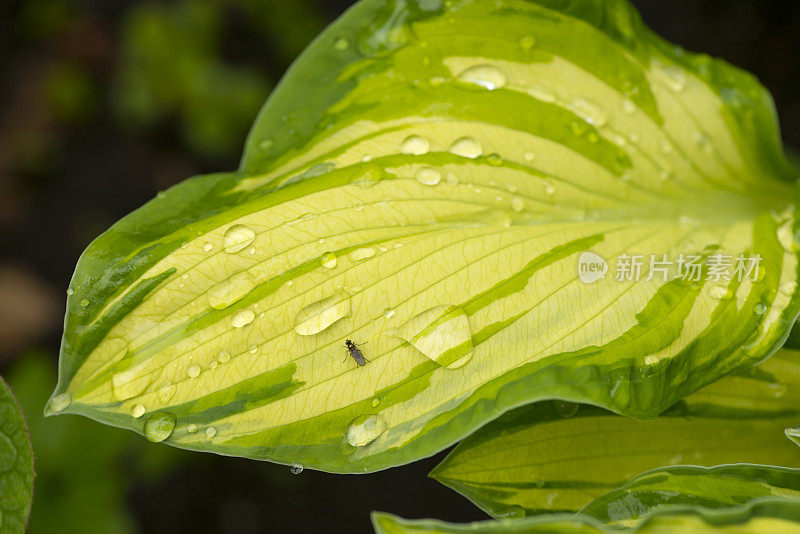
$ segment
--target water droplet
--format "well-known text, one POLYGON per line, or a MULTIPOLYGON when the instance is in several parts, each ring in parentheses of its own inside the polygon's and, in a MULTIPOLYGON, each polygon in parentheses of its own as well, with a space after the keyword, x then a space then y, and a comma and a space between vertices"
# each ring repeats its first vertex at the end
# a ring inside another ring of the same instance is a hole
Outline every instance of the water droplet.
POLYGON ((72 400, 72 395, 69 393, 63 393, 53 397, 50 402, 49 405, 50 410, 54 412, 60 412, 67 408, 71 404, 72 400))
POLYGON ((144 426, 144 434, 147 439, 152 442, 161 442, 167 439, 172 433, 174 429, 176 421, 175 416, 169 413, 162 412, 153 415, 148 418, 144 426))
POLYGON ((502 165, 503 161, 502 157, 498 154, 496 153, 492 153, 487 156, 487 163, 488 163, 493 166, 498 166, 502 165))
POLYGON ((381 168, 374 164, 370 164, 363 167, 356 172, 353 176, 352 183, 363 188, 368 188, 373 186, 380 182, 383 178, 384 174, 381 168))
POLYGON ((635 113, 637 108, 635 103, 633 101, 629 99, 624 99, 622 107, 623 107, 623 111, 628 114, 633 114, 635 113))
POLYGON ((361 261, 372 257, 376 255, 376 250, 371 247, 363 247, 365 248, 360 248, 353 251, 349 254, 349 258, 353 261, 361 261))
POLYGON ((663 74, 662 79, 671 91, 678 93, 684 91, 687 81, 685 72, 679 67, 675 65, 665 65, 660 68, 660 72, 663 74))
POLYGON ((579 408, 579 404, 572 402, 560 400, 554 400, 553 405, 554 409, 558 415, 564 418, 569 418, 574 416, 578 412, 579 408))
POLYGON ((462 137, 453 142, 449 150, 453 154, 463 157, 473 159, 482 155, 482 148, 479 142, 470 137, 462 137))
POLYGON ((217 431, 214 427, 210 426, 205 429, 205 433, 206 437, 211 438, 212 438, 217 435, 217 431))
POLYGON ((375 440, 388 429, 388 424, 384 416, 379 414, 375 415, 365 415, 357 418, 350 423, 346 432, 346 439, 349 444, 356 447, 361 447, 367 445, 375 440))
POLYGON ((346 38, 342 37, 338 37, 334 42, 334 48, 337 50, 342 51, 346 50, 349 46, 349 42, 346 38))
POLYGON ((258 351, 258 347, 255 345, 254 345, 250 347, 249 352, 251 354, 256 354, 258 351))
POLYGON ((231 254, 239 252, 251 244, 255 238, 255 232, 247 226, 239 224, 236 224, 227 229, 223 236, 223 247, 226 253, 230 253, 231 254))
POLYGON ((390 318, 394 316, 395 315, 395 311, 392 308, 388 307, 383 311, 383 316, 386 318, 390 318))
POLYGON ((645 365, 653 365, 657 363, 658 363, 659 359, 657 356, 651 355, 649 355, 644 358, 644 361, 645 365))
POLYGON ((133 418, 139 418, 145 414, 145 407, 141 404, 137 403, 132 406, 130 410, 130 413, 133 418))
POLYGON ((290 467, 290 472, 293 474, 297 475, 302 473, 304 469, 303 465, 298 463, 294 464, 290 467))
POLYGON ((708 154, 714 153, 714 146, 710 138, 704 133, 700 132, 696 132, 694 136, 694 140, 696 145, 702 150, 708 154))
POLYGON ((766 313, 767 309, 767 305, 763 303, 757 303, 755 307, 754 312, 758 315, 763 315, 766 313))
POLYGON ((341 319, 349 315, 351 310, 351 304, 350 299, 342 295, 337 294, 309 305, 300 310, 295 319, 295 331, 300 335, 313 335, 323 331, 341 319))
POLYGON ((210 252, 213 248, 213 246, 210 242, 206 242, 203 246, 203 250, 206 252, 210 252))
POLYGON ((526 162, 532 162, 535 158, 535 154, 530 151, 526 151, 523 153, 523 157, 526 162))
POLYGON ((376 397, 372 399, 371 404, 371 405, 373 408, 378 406, 380 403, 382 398, 376 397))
POLYGON ((506 77, 502 72, 495 67, 488 65, 478 65, 469 68, 462 72, 457 78, 461 81, 483 87, 489 90, 499 89, 505 86, 507 82, 506 77))
POLYGON ((548 180, 546 180, 543 185, 545 194, 549 196, 553 195, 555 192, 555 188, 552 182, 548 180))
POLYGON ((425 185, 433 186, 438 184, 441 179, 441 175, 439 171, 433 168, 429 167, 422 167, 416 172, 415 176, 416 180, 425 185))
POLYGON ((516 212, 522 212, 525 206, 525 203, 523 199, 518 197, 516 197, 512 199, 511 204, 512 209, 516 212))
POLYGON ((401 326, 398 332, 399 337, 405 340, 426 356, 440 365, 453 369, 463 366, 471 359, 473 348, 472 337, 467 316, 459 307, 442 305, 435 307, 415 316, 401 326))
POLYGON ((585 122, 598 127, 604 126, 608 120, 608 116, 603 109, 596 104, 583 99, 576 99, 571 103, 570 108, 573 112, 582 118, 585 122))
POLYGON ((191 365, 187 368, 187 375, 191 378, 195 378, 199 376, 201 372, 201 369, 199 365, 195 364, 191 365))
POLYGON ((273 146, 274 142, 270 139, 264 139, 259 145, 259 147, 263 150, 268 150, 273 146))
POLYGON ((530 36, 525 36, 519 39, 519 47, 523 50, 529 50, 534 47, 536 43, 536 39, 532 36, 528 35, 530 36))
POLYGON ((713 298, 719 300, 726 300, 732 298, 733 294, 726 286, 720 285, 713 285, 709 291, 709 295, 713 298))
POLYGON ((217 359, 220 363, 225 363, 229 362, 231 358, 230 353, 226 350, 222 349, 218 354, 217 359))
POLYGON ((779 289, 781 293, 787 296, 792 296, 795 292, 797 288, 797 283, 793 281, 788 281, 781 285, 779 289))
POLYGON ((232 317, 231 324, 234 328, 240 328, 248 325, 252 323, 255 318, 255 312, 249 309, 238 310, 232 317))
POLYGON ((74 292, 75 291, 71 288, 69 288, 66 290, 66 294, 69 296, 71 296, 74 292))
POLYGON ((167 403, 174 397, 177 387, 172 381, 168 381, 160 387, 158 391, 158 395, 159 401, 163 404, 167 403))
POLYGON ((336 255, 332 252, 325 252, 321 257, 321 265, 328 269, 334 269, 337 265, 337 260, 336 255))
POLYGON ((422 155, 427 154, 430 150, 430 142, 425 138, 418 135, 411 135, 402 142, 401 149, 401 153, 412 155, 422 155))
POLYGON ((90 303, 88 299, 82 299, 79 303, 80 306, 86 308, 90 303))
POLYGON ((207 295, 209 305, 213 308, 218 310, 226 308, 238 301, 250 292, 256 286, 256 281, 248 272, 243 272, 234 275, 227 279, 220 282, 209 289, 207 295))
POLYGON ((187 432, 191 434, 196 433, 198 430, 198 426, 195 424, 189 424, 187 427, 187 432))

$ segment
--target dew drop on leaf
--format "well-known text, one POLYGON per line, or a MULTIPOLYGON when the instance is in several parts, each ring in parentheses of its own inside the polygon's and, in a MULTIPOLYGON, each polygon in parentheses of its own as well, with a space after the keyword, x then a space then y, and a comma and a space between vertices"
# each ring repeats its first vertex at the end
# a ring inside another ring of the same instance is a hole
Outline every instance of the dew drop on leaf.
POLYGON ((461 367, 471 359, 473 350, 472 336, 467 316, 460 307, 442 305, 432 308, 413 317, 400 327, 397 333, 399 337, 407 341, 420 352, 439 365, 453 369, 461 367))
POLYGON ((236 224, 227 229, 223 236, 223 247, 226 253, 232 254, 241 251, 252 243, 255 239, 255 233, 250 227, 240 224, 236 224))
POLYGON ((167 439, 172 433, 174 429, 176 421, 175 416, 166 412, 162 412, 150 416, 145 423, 144 428, 144 434, 147 439, 152 442, 161 442, 167 439))
POLYGON ((375 248, 369 247, 361 248, 352 251, 349 255, 350 259, 354 261, 361 261, 375 256, 376 252, 375 248))
POLYGON ((430 150, 430 143, 426 138, 418 135, 411 135, 402 142, 401 149, 402 153, 410 155, 422 155, 427 154, 430 150))
POLYGON ((248 325, 253 322, 255 318, 255 314, 252 310, 248 309, 244 309, 236 312, 233 316, 231 321, 231 325, 235 328, 240 328, 248 325))
POLYGON ((217 435, 217 430, 212 426, 210 426, 205 429, 205 433, 206 437, 211 438, 212 438, 217 435))
POLYGON ((477 65, 467 69, 458 75, 458 79, 467 83, 477 85, 489 90, 494 90, 502 88, 506 85, 507 81, 506 77, 500 70, 493 66, 487 65, 477 65))
POLYGON ((51 399, 49 407, 54 412, 60 412, 67 408, 71 404, 72 400, 72 395, 69 393, 63 393, 58 395, 57 395, 51 399))
POLYGON ((145 411, 145 407, 142 404, 138 403, 136 404, 135 404, 131 407, 130 412, 131 416, 135 418, 139 418, 144 415, 145 411))
POLYGON ((332 252, 325 252, 321 257, 321 265, 328 269, 334 269, 337 265, 337 260, 336 255, 332 252))
POLYGON ((249 293, 255 287, 256 282, 252 275, 246 272, 242 272, 234 275, 227 279, 220 282, 209 289, 207 293, 209 305, 213 308, 218 310, 226 308, 239 300, 249 293))
POLYGON ((388 429, 388 424, 384 416, 376 414, 361 416, 352 421, 348 427, 346 433, 346 439, 349 444, 356 447, 362 447, 372 442, 376 439, 388 429))
POLYGON ((452 154, 467 158, 473 159, 482 155, 482 148, 479 142, 470 137, 462 137, 453 142, 449 150, 452 154))
POLYGON ((349 315, 351 310, 351 302, 349 298, 343 295, 336 294, 311 304, 301 309, 298 313, 295 319, 295 331, 300 335, 314 335, 323 331, 341 319, 349 315))
POLYGON ((290 467, 290 472, 293 474, 297 475, 302 473, 304 469, 303 465, 298 463, 294 464, 290 467))
POLYGON ((416 180, 425 185, 437 185, 441 179, 441 175, 439 171, 431 167, 421 167, 415 174, 416 180))

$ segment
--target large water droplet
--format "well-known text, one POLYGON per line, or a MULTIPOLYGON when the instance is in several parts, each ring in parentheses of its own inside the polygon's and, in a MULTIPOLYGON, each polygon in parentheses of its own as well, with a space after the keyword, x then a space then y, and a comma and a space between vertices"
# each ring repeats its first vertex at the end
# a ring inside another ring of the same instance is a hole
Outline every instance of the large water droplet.
POLYGON ((255 239, 255 232, 247 226, 240 224, 236 224, 227 229, 223 236, 223 247, 226 253, 230 253, 230 254, 238 252, 250 245, 255 239))
POLYGON ((351 303, 349 298, 342 295, 336 294, 324 299, 316 302, 305 307, 299 311, 295 319, 295 331, 300 335, 313 335, 323 331, 341 319, 349 315, 351 310, 351 303))
POLYGON ((470 137, 462 137, 453 142, 449 150, 451 153, 459 156, 473 159, 481 156, 483 150, 479 142, 470 137))
POLYGON ((376 415, 365 415, 357 418, 351 422, 346 432, 346 439, 349 444, 359 448, 372 442, 376 439, 388 429, 388 424, 384 416, 378 414, 376 415))
POLYGON ((217 435, 217 430, 212 426, 210 426, 205 429, 205 433, 206 437, 211 438, 212 438, 217 435))
POLYGON ((494 66, 486 65, 479 65, 468 68, 457 77, 461 81, 483 87, 489 90, 499 89, 505 86, 507 82, 506 76, 494 66))
POLYGON ((472 336, 467 316, 460 307, 442 305, 435 307, 415 316, 401 326, 398 332, 399 337, 405 340, 426 356, 440 365, 453 369, 463 366, 471 359, 473 350, 472 336))
POLYGON ((376 250, 371 247, 363 247, 365 248, 360 248, 353 251, 349 254, 350 259, 354 261, 360 261, 376 256, 376 250))
POLYGON ((152 442, 161 442, 167 439, 172 433, 175 427, 176 419, 174 415, 165 412, 161 412, 153 415, 148 418, 144 426, 144 434, 147 439, 152 442))
POLYGON ((335 253, 331 252, 325 252, 321 257, 321 265, 328 269, 334 269, 337 265, 337 259, 335 253))
POLYGON ((71 404, 72 400, 72 395, 69 393, 63 393, 53 397, 50 401, 49 406, 50 410, 54 412, 60 412, 67 408, 71 404))
POLYGON ((255 287, 256 283, 255 279, 247 272, 243 272, 234 275, 227 279, 222 281, 208 289, 208 297, 209 305, 215 309, 224 309, 238 301, 250 292, 255 287))
POLYGON ((402 153, 412 155, 422 155, 427 154, 430 150, 430 142, 425 138, 418 135, 411 135, 402 142, 401 149, 402 153))
POLYGON ((425 185, 437 185, 441 179, 441 175, 439 171, 433 168, 429 167, 421 167, 415 174, 416 180, 425 185))
POLYGON ((255 317, 255 312, 249 309, 244 309, 236 312, 232 317, 231 321, 231 325, 235 328, 240 328, 248 325, 254 321, 255 317))

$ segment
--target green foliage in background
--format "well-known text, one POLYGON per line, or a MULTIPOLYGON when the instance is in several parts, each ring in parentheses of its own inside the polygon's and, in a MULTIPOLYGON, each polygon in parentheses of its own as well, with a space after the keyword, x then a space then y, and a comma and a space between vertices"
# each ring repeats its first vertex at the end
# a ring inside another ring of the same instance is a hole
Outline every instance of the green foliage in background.
POLYGON ((34 474, 33 457, 28 430, 23 414, 11 390, 4 380, 0 377, 0 534, 18 534, 25 531, 31 506, 34 474))

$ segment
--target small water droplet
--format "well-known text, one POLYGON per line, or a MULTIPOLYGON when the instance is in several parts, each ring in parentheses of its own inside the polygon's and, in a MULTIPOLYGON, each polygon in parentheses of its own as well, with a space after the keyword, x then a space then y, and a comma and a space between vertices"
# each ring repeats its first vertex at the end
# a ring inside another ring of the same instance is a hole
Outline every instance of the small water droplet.
POLYGON ((88 299, 82 299, 79 303, 80 306, 86 308, 90 303, 88 299))
POLYGON ((451 172, 447 174, 446 179, 447 183, 450 185, 458 185, 459 181, 459 179, 457 175, 451 172))
POLYGON ((301 474, 302 473, 304 469, 303 465, 299 463, 294 463, 296 464, 292 464, 290 468, 290 472, 295 475, 301 474))
POLYGON ((553 405, 554 409, 558 415, 564 418, 569 418, 574 416, 578 412, 579 408, 579 404, 572 402, 560 400, 554 400, 553 405))
POLYGON ((383 311, 383 316, 386 318, 390 318, 394 316, 395 312, 392 308, 388 307, 383 311))
POLYGON ((669 89, 676 93, 680 93, 685 90, 687 81, 685 72, 679 67, 675 65, 665 65, 660 68, 660 72, 663 74, 662 79, 665 82, 669 89))
POLYGON ((270 149, 273 146, 274 142, 270 139, 266 139, 262 141, 261 141, 259 145, 260 148, 265 151, 270 149))
POLYGON ((570 108, 573 112, 582 118, 585 122, 598 127, 604 126, 608 120, 608 116, 604 110, 598 105, 585 99, 576 99, 571 103, 570 108))
POLYGON ((255 317, 255 312, 249 309, 238 310, 232 317, 231 324, 234 328, 241 328, 248 325, 254 321, 255 317))
POLYGON ((502 157, 498 154, 497 153, 493 153, 488 155, 486 160, 490 165, 494 166, 498 166, 502 165, 503 161, 502 157))
POLYGON ((367 445, 375 440, 388 429, 388 424, 384 416, 379 414, 375 415, 363 415, 353 420, 348 427, 346 433, 346 439, 349 444, 356 447, 361 447, 367 445))
POLYGON ((213 248, 213 246, 210 242, 206 242, 203 246, 203 250, 206 252, 210 252, 213 248))
POLYGON ((489 90, 499 89, 505 86, 507 82, 506 76, 494 66, 486 65, 479 65, 468 68, 458 76, 458 80, 471 84, 477 85, 489 90))
POLYGON ((418 135, 411 135, 402 142, 401 149, 401 153, 412 155, 422 155, 427 154, 430 150, 430 143, 426 138, 418 135))
POLYGON ((205 430, 205 434, 207 438, 212 438, 217 435, 217 430, 212 426, 208 426, 205 430))
POLYGON ((624 98, 622 108, 623 106, 623 111, 628 114, 633 114, 635 113, 637 108, 635 103, 631 100, 629 99, 625 99, 624 98))
POLYGON ((75 291, 71 288, 69 288, 66 290, 66 294, 69 296, 71 296, 74 292, 75 291))
POLYGON ((424 355, 440 365, 453 369, 463 366, 471 359, 473 350, 472 336, 467 316, 459 307, 442 305, 430 309, 415 316, 401 326, 398 332, 399 337, 407 341, 424 355))
POLYGON ((225 363, 229 362, 231 358, 230 354, 227 350, 223 349, 221 350, 220 350, 218 354, 217 359, 220 363, 225 363))
POLYGON ((132 406, 130 410, 130 413, 133 418, 139 418, 145 414, 145 407, 141 404, 137 403, 132 406))
POLYGON ((240 224, 236 224, 227 229, 223 236, 223 247, 226 253, 232 254, 241 251, 252 243, 255 239, 255 232, 247 226, 240 224))
POLYGON ((248 272, 243 272, 234 275, 227 279, 220 282, 209 289, 207 293, 208 302, 211 307, 218 310, 226 308, 238 301, 250 292, 256 285, 256 281, 248 272))
POLYGON ((757 303, 755 307, 754 312, 758 315, 763 315, 766 313, 767 309, 767 305, 763 303, 757 303))
POLYGON ((787 296, 792 296, 795 292, 797 288, 797 283, 793 281, 789 281, 782 284, 779 289, 781 293, 787 296))
POLYGON ((526 162, 532 162, 535 158, 535 154, 530 151, 526 151, 523 153, 523 157, 526 162))
POLYGON ((331 269, 336 268, 337 264, 337 259, 335 253, 331 252, 325 252, 321 257, 321 264, 324 268, 331 269))
POLYGON ((523 199, 518 197, 516 197, 512 199, 511 204, 512 209, 516 212, 522 212, 525 206, 525 203, 523 199))
POLYGON ((187 427, 187 432, 191 434, 195 433, 199 430, 198 425, 194 424, 189 424, 187 427))
POLYGON ((433 186, 438 184, 441 179, 441 175, 439 171, 431 167, 422 167, 416 172, 415 176, 416 180, 425 185, 433 186))
POLYGON ((371 247, 363 247, 365 248, 360 248, 353 251, 349 254, 349 258, 353 261, 360 261, 376 256, 376 250, 371 247))
POLYGON ((250 347, 249 352, 251 354, 256 354, 258 351, 258 347, 255 345, 254 345, 250 347))
POLYGON ((709 291, 709 295, 713 298, 719 300, 726 300, 732 298, 733 294, 726 286, 720 285, 713 285, 709 291))
POLYGON ((54 412, 60 412, 67 408, 71 404, 72 400, 72 395, 69 393, 63 393, 53 397, 50 402, 49 408, 54 412))
POLYGON ((341 319, 348 316, 351 310, 351 300, 343 295, 336 294, 327 298, 308 305, 299 311, 295 319, 295 331, 300 335, 312 335, 320 333, 341 319))
POLYGON ((553 195, 555 192, 555 187, 551 181, 547 180, 546 180, 543 185, 545 194, 549 196, 553 195))
POLYGON ((172 433, 175 427, 176 419, 174 415, 165 412, 161 412, 150 416, 145 423, 144 428, 144 434, 147 439, 152 442, 161 442, 167 439, 172 433))
POLYGON ((376 397, 372 399, 371 404, 371 405, 373 408, 378 406, 380 403, 382 398, 376 397))
POLYGON ((352 183, 363 188, 369 188, 380 182, 383 178, 384 174, 381 168, 373 163, 368 165, 364 166, 353 175, 352 183))
POLYGON ((449 149, 451 153, 462 157, 474 159, 482 155, 482 148, 479 142, 470 137, 462 137, 453 142, 449 149))
POLYGON ((346 38, 342 37, 338 37, 334 42, 334 47, 336 50, 343 51, 349 48, 349 42, 346 38))
POLYGON ((536 39, 532 36, 528 35, 523 37, 519 39, 519 46, 521 49, 526 51, 532 49, 536 43, 536 39))
POLYGON ((187 375, 192 378, 195 378, 199 376, 201 372, 201 368, 196 364, 192 364, 194 365, 190 365, 187 369, 187 375))

